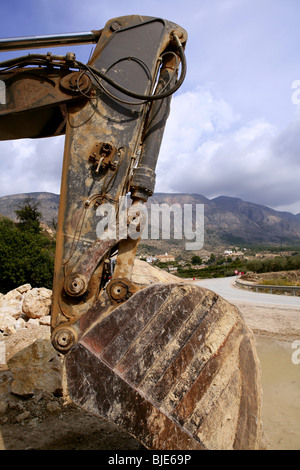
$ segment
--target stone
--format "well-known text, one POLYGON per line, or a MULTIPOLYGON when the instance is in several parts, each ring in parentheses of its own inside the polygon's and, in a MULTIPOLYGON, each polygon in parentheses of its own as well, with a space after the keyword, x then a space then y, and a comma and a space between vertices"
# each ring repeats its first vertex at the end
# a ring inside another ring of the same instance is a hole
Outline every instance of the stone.
POLYGON ((4 297, 0 300, 17 300, 22 301, 23 297, 21 293, 16 289, 14 289, 5 294, 4 297))
POLYGON ((19 415, 18 415, 16 419, 18 423, 19 423, 25 420, 26 419, 28 419, 31 415, 29 411, 24 411, 24 412, 19 415))
POLYGON ((21 396, 29 396, 34 395, 40 391, 52 393, 57 393, 62 390, 62 357, 53 347, 50 340, 38 339, 31 344, 17 353, 8 360, 8 366, 13 375, 13 380, 11 384, 11 392, 21 396))
POLYGON ((24 329, 26 327, 26 323, 24 319, 20 317, 20 318, 17 319, 15 323, 15 330, 24 329))
POLYGON ((27 321, 26 326, 27 328, 32 327, 39 326, 40 323, 38 318, 31 318, 27 321))
POLYGON ((132 275, 132 282, 142 285, 149 285, 155 283, 167 283, 178 282, 178 277, 175 276, 163 270, 157 269, 156 267, 152 266, 148 263, 135 258, 132 275))
POLYGON ((28 283, 26 284, 25 284, 16 288, 16 290, 22 294, 23 294, 28 291, 32 288, 30 284, 28 283))
POLYGON ((0 370, 6 366, 6 345, 4 340, 0 341, 0 370))
POLYGON ((50 326, 51 324, 51 317, 50 315, 46 315, 46 316, 39 318, 39 324, 41 325, 50 326))
POLYGON ((4 334, 5 335, 9 335, 14 334, 16 330, 15 327, 16 321, 14 317, 10 315, 6 314, 7 315, 0 315, 0 332, 1 330, 4 334))
POLYGON ((16 289, 14 290, 9 292, 5 295, 3 295, 0 299, 0 315, 10 315, 17 319, 21 314, 22 316, 22 309, 23 297, 21 293, 19 293, 16 289))
POLYGON ((48 404, 47 402, 46 408, 48 412, 53 413, 57 413, 61 411, 61 407, 60 406, 57 402, 49 402, 48 404))
POLYGON ((24 296, 23 304, 22 308, 24 312, 28 318, 34 318, 32 319, 43 317, 49 315, 50 311, 52 295, 52 291, 48 289, 44 288, 33 288, 25 293, 24 296))
POLYGON ((8 403, 5 401, 1 400, 0 403, 0 415, 3 414, 5 414, 7 410, 8 407, 8 403))

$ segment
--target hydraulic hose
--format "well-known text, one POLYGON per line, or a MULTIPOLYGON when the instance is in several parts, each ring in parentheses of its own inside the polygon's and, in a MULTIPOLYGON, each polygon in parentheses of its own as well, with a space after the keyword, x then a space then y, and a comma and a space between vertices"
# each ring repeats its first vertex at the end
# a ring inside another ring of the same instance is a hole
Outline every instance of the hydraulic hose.
MULTIPOLYGON (((105 81, 110 85, 119 91, 128 96, 146 101, 153 101, 165 98, 176 92, 180 87, 185 79, 187 67, 185 55, 183 47, 178 37, 174 34, 173 36, 177 46, 181 62, 181 72, 178 80, 171 89, 156 94, 148 95, 143 95, 127 89, 117 83, 106 75, 106 73, 101 72, 94 67, 83 63, 74 59, 74 55, 71 59, 66 56, 66 60, 68 61, 71 68, 78 68, 87 71, 92 75, 96 76, 105 81)), ((25 64, 28 65, 50 65, 52 60, 62 59, 62 56, 56 56, 36 54, 27 54, 29 55, 8 60, 0 63, 0 68, 8 69, 21 66, 25 64)), ((53 63, 54 65, 59 66, 59 63, 53 63)))

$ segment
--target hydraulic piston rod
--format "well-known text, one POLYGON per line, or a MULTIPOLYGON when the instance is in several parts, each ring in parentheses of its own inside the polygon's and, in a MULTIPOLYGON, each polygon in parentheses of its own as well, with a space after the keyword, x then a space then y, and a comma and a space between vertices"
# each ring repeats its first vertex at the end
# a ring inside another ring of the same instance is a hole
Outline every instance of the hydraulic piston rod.
POLYGON ((100 37, 101 31, 94 31, 74 33, 69 33, 48 35, 36 36, 23 37, 5 38, 0 40, 0 51, 8 51, 26 49, 42 48, 50 46, 55 47, 70 45, 75 45, 92 43, 96 43, 100 37))

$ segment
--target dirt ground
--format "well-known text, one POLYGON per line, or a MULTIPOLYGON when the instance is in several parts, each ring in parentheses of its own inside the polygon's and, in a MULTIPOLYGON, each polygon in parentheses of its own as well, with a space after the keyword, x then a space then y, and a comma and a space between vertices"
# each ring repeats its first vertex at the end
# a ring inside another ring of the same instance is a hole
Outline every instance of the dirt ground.
MULTIPOLYGON (((275 311, 269 308, 241 304, 239 307, 245 318, 246 322, 253 329, 257 344, 257 350, 261 365, 262 373, 263 404, 262 411, 264 432, 262 448, 268 450, 300 450, 300 364, 292 363, 293 345, 295 340, 300 340, 300 308, 296 310, 281 309, 275 311)), ((70 404, 65 402, 63 398, 43 394, 27 399, 13 396, 8 404, 0 406, 0 450, 142 450, 143 446, 114 425, 92 416, 70 404)), ((2 390, 11 380, 10 371, 2 375, 2 390)))
POLYGON ((143 450, 141 444, 111 423, 90 415, 71 404, 63 404, 60 399, 52 400, 53 408, 49 407, 49 400, 41 399, 37 404, 32 400, 24 402, 16 399, 9 410, 7 423, 1 425, 0 450, 143 450), (18 417, 27 411, 30 413, 30 417, 22 419, 18 417))
POLYGON ((257 350, 260 360, 262 371, 262 384, 263 394, 262 417, 264 429, 264 444, 268 450, 300 450, 300 365, 293 364, 291 358, 293 350, 289 341, 282 341, 277 338, 272 338, 265 336, 257 337, 257 350))
POLYGON ((300 365, 299 361, 300 357, 300 301, 299 309, 287 308, 278 308, 236 303, 254 334, 256 339, 257 353, 261 364, 262 401, 262 417, 264 434, 263 439, 263 446, 269 450, 300 450, 300 365), (295 341, 299 342, 296 350, 295 341))

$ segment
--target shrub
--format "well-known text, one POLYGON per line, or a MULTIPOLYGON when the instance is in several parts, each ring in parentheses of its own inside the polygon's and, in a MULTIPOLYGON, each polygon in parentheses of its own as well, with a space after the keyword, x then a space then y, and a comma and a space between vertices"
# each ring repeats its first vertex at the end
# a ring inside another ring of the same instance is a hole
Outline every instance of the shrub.
POLYGON ((34 287, 46 287, 52 289, 52 283, 54 267, 55 242, 42 233, 31 228, 26 230, 24 224, 20 227, 10 219, 2 218, 0 221, 0 292, 5 293, 25 283, 29 283, 34 287))

